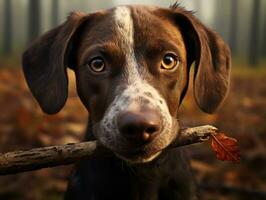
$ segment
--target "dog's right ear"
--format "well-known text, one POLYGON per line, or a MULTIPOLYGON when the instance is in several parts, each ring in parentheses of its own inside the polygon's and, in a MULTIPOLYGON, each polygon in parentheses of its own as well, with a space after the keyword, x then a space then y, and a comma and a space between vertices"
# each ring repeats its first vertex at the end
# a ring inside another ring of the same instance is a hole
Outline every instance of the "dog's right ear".
POLYGON ((85 14, 80 12, 72 12, 65 23, 53 29, 42 36, 38 39, 24 52, 22 60, 23 64, 23 69, 26 80, 31 91, 39 103, 43 111, 49 114, 57 113, 64 105, 66 101, 68 93, 68 79, 66 70, 67 64, 66 58, 69 45, 71 39, 84 20, 86 19, 85 14))
POLYGON ((187 61, 188 69, 195 60, 194 81, 194 96, 198 105, 204 112, 211 113, 217 110, 222 103, 228 93, 230 82, 231 54, 227 45, 219 35, 205 26, 190 12, 185 10, 177 4, 174 4, 171 8, 171 12, 173 15, 174 20, 180 29, 184 40, 187 52, 187 61))

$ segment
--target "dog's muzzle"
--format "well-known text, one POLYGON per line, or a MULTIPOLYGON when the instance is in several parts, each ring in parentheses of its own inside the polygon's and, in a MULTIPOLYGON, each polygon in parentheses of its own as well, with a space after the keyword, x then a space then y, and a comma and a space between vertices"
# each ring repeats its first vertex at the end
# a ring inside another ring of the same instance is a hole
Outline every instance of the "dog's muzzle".
POLYGON ((176 128, 173 117, 171 116, 166 102, 154 87, 146 83, 138 83, 133 84, 128 87, 119 95, 113 101, 106 112, 104 117, 95 130, 97 139, 105 146, 124 159, 133 162, 147 162, 153 159, 167 146, 168 146, 175 136, 176 130, 173 130, 176 128))

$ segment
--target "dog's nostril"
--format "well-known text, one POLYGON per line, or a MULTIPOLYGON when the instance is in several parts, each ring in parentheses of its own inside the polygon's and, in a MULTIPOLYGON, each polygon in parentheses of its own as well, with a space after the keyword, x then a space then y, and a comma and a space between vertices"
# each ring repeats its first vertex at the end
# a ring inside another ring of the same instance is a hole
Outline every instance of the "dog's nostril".
POLYGON ((146 133, 151 134, 155 133, 157 130, 158 132, 158 128, 155 126, 150 126, 152 127, 148 127, 145 131, 146 133))

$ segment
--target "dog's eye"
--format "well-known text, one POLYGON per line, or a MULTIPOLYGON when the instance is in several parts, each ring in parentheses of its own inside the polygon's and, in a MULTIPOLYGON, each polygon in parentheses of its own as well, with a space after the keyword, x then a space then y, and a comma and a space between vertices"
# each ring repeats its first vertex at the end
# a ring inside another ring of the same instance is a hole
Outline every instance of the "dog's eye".
POLYGON ((105 65, 104 60, 100 57, 96 57, 89 61, 88 65, 92 71, 93 71, 97 73, 101 72, 105 70, 105 65))
POLYGON ((178 67, 179 61, 176 55, 168 53, 168 54, 165 55, 161 63, 161 67, 162 69, 171 70, 175 68, 177 65, 178 67))

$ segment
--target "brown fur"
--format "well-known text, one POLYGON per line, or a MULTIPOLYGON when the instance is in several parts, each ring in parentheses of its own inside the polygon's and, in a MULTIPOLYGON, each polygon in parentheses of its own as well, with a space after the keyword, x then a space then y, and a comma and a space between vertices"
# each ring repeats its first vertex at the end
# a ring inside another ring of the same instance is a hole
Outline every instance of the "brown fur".
MULTIPOLYGON (((189 80, 190 65, 195 61, 194 84, 194 95, 197 103, 202 110, 209 113, 213 112, 220 106, 226 95, 229 87, 230 64, 230 51, 218 34, 206 27, 189 12, 175 5, 170 9, 141 6, 130 6, 134 29, 134 53, 141 73, 141 77, 157 91, 165 101, 171 116, 176 122, 167 138, 160 132, 142 148, 131 141, 125 142, 124 136, 120 133, 110 144, 112 151, 135 152, 135 148, 142 150, 138 157, 146 156, 159 150, 164 152, 147 166, 134 166, 137 176, 125 173, 116 163, 122 161, 116 157, 102 161, 101 159, 83 162, 79 166, 69 187, 67 199, 144 199, 151 194, 153 199, 196 199, 186 159, 181 150, 174 150, 170 152, 163 151, 168 144, 163 139, 172 140, 178 131, 179 127, 176 119, 179 107, 186 93, 189 80), (167 52, 175 52, 180 62, 177 69, 171 72, 160 68, 162 59, 167 52), (138 175, 142 177, 152 177, 155 185, 149 185, 149 181, 142 181, 143 188, 137 189, 140 182, 138 175), (118 192, 113 197, 111 193, 117 190, 117 186, 124 188, 124 191, 130 191, 132 196, 118 192), (110 195, 108 190, 103 194, 101 183, 107 184, 110 188, 110 195), (106 172, 106 177, 110 176, 110 179, 103 179, 101 174, 106 172), (95 177, 96 182, 91 182, 87 176, 95 177), (113 178, 111 169, 118 173, 113 178), (105 162, 110 164, 109 168, 105 168, 105 162), (158 165, 163 162, 163 166, 158 165), (97 180, 102 182, 98 184, 97 180)), ((80 98, 90 114, 90 122, 86 139, 100 139, 104 136, 97 132, 97 125, 103 118, 110 105, 118 94, 126 87, 128 76, 125 72, 126 56, 121 46, 114 26, 113 15, 114 9, 88 14, 77 12, 72 13, 66 22, 60 26, 48 32, 32 44, 23 55, 23 67, 26 79, 29 86, 44 112, 51 114, 57 112, 64 106, 67 96, 68 80, 65 68, 69 67, 75 71, 77 82, 77 90, 80 98), (90 59, 99 55, 103 56, 106 64, 106 72, 100 75, 89 70, 86 66, 90 59)), ((145 115, 145 111, 156 115, 157 111, 152 111, 146 102, 142 102, 140 107, 136 108, 137 115, 145 115)), ((158 131, 162 127, 157 124, 158 131)), ((148 120, 142 116, 142 120, 148 120)))

